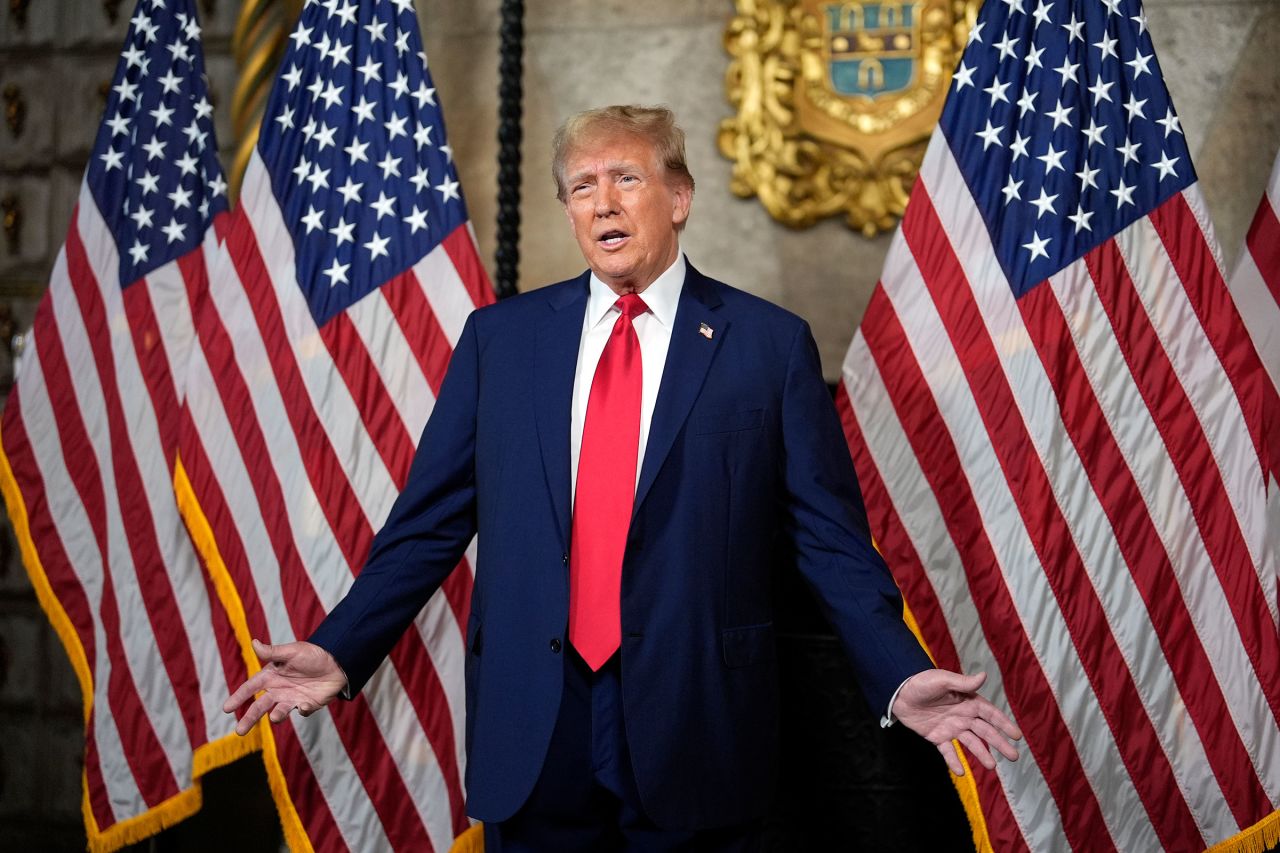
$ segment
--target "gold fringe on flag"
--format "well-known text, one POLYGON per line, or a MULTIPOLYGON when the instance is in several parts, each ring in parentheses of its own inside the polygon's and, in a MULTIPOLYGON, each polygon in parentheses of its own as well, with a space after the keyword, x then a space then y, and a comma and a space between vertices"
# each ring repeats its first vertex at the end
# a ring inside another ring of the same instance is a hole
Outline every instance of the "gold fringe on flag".
MULTIPOLYGON (((965 770, 965 775, 960 778, 948 772, 951 781, 956 790, 969 821, 976 853, 994 853, 983 813, 971 767, 959 741, 952 741, 958 756, 965 770)), ((905 622, 922 647, 936 666, 936 660, 924 639, 917 622, 904 597, 903 616, 905 622)))
MULTIPOLYGON (((949 774, 970 822, 976 853, 994 853, 972 771, 965 755, 958 742, 953 742, 966 771, 965 776, 959 777, 949 774)), ((1272 813, 1257 823, 1207 849, 1204 853, 1264 853, 1280 843, 1280 811, 1272 813)), ((932 660, 933 656, 924 640, 916 620, 904 600, 904 620, 932 660)), ((1035 760, 1029 755, 1022 760, 1035 760)))
POLYGON ((455 839, 448 853, 484 853, 484 847, 483 824, 478 823, 473 825, 455 839))
POLYGON ((1207 853, 1264 853, 1280 843, 1280 812, 1273 812, 1267 817, 1250 827, 1208 849, 1207 853))
MULTIPOLYGON (((116 823, 104 830, 99 827, 90 807, 87 778, 82 770, 81 810, 84 818, 88 849, 93 853, 109 853, 152 836, 194 814, 202 805, 201 777, 210 770, 223 766, 258 749, 258 736, 242 738, 232 734, 198 747, 193 753, 192 785, 143 813, 116 823)), ((25 501, 15 479, 0 436, 0 486, 23 562, 40 604, 58 636, 70 660, 81 689, 84 721, 87 726, 93 707, 93 684, 92 671, 79 638, 64 608, 53 592, 31 535, 25 501)))
MULTIPOLYGON (((209 522, 198 501, 179 455, 175 460, 173 486, 179 509, 197 551, 204 561, 217 594, 228 616, 250 676, 261 670, 260 662, 252 649, 250 633, 243 605, 219 551, 209 522)), ((277 753, 273 733, 268 725, 258 725, 246 739, 255 738, 259 743, 270 790, 280 818, 285 841, 292 853, 313 853, 314 849, 289 794, 277 753)))

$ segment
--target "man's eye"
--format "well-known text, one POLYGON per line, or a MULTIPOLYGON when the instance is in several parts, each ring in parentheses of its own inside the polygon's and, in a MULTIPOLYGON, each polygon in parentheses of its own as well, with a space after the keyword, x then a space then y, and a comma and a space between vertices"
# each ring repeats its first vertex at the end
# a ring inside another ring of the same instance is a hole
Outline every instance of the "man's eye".
POLYGON ((639 180, 637 176, 629 175, 624 175, 619 179, 623 183, 633 183, 639 180))

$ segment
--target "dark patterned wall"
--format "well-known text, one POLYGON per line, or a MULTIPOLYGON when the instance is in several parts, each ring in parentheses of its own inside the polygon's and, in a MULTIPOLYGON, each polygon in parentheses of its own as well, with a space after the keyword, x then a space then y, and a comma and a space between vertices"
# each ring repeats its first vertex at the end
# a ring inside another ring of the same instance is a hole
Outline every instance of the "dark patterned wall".
POLYGON ((934 747, 901 726, 882 729, 878 721, 884 710, 868 708, 841 647, 820 613, 807 588, 794 571, 780 572, 776 580, 778 643, 784 701, 782 709, 782 756, 778 797, 768 826, 766 851, 797 851, 973 851, 968 823, 941 757, 934 747))

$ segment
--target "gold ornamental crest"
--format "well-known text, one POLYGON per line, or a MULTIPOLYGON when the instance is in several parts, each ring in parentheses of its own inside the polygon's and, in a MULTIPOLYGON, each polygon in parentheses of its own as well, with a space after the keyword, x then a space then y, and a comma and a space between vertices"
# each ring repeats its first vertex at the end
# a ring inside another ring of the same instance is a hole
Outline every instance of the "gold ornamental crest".
POLYGON ((739 197, 757 196, 774 218, 791 227, 806 227, 827 216, 844 214, 847 224, 869 237, 894 227, 903 210, 930 135, 942 108, 952 74, 981 0, 885 0, 874 2, 824 2, 820 0, 736 0, 737 13, 725 33, 725 45, 732 58, 726 76, 727 95, 738 114, 721 122, 717 143, 723 155, 734 161, 731 189, 739 197))

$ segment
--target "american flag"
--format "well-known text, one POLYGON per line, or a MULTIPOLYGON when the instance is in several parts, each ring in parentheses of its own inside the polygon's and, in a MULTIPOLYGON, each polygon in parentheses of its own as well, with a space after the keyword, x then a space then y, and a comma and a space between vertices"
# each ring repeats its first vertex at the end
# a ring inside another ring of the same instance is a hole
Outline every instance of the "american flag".
POLYGON ((27 567, 42 604, 66 647, 83 691, 86 724, 84 814, 91 849, 115 850, 199 809, 199 775, 254 748, 253 741, 237 741, 219 699, 246 675, 230 624, 182 524, 171 486, 187 357, 194 339, 189 295, 204 288, 207 256, 216 246, 215 223, 226 214, 226 185, 218 165, 197 20, 192 0, 143 0, 131 23, 67 235, 36 315, 20 371, 3 415, 4 492, 27 567))
MULTIPOLYGON (((348 588, 401 487, 466 316, 494 298, 474 244, 411 0, 311 0, 293 31, 208 291, 196 314, 197 347, 190 364, 178 486, 194 528, 207 530, 211 572, 239 597, 232 617, 244 647, 251 636, 274 643, 306 638, 348 588)), ((262 732, 264 757, 289 844, 296 850, 444 850, 467 826, 463 788, 463 643, 472 579, 472 550, 359 697, 262 732)))
POLYGON ((1137 0, 988 0, 976 21, 881 278, 847 356, 838 400, 875 531, 929 649, 941 667, 987 672, 994 701, 1011 709, 1027 738, 1024 760, 968 774, 971 814, 983 850, 1194 850, 1225 842, 1227 849, 1275 843, 1280 789, 1280 655, 1273 560, 1265 545, 1266 430, 1274 400, 1226 285, 1180 123, 1164 84, 1143 10, 1137 0))

